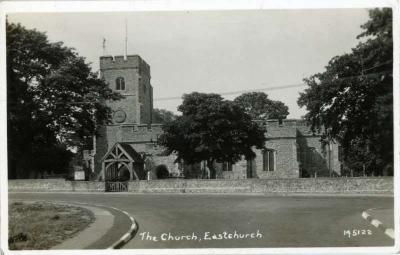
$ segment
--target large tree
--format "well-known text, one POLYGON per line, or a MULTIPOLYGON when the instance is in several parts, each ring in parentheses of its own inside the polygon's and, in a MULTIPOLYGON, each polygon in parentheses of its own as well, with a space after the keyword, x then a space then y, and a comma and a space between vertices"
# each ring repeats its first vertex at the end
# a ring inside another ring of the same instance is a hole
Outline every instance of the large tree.
POLYGON ((299 106, 305 106, 308 112, 305 116, 307 120, 311 122, 313 129, 322 129, 327 139, 337 139, 343 147, 346 162, 348 166, 356 168, 360 171, 363 166, 368 171, 380 175, 385 168, 390 168, 393 164, 393 81, 392 72, 393 62, 392 13, 391 9, 384 9, 374 9, 369 12, 370 19, 362 26, 363 32, 357 37, 363 39, 350 53, 335 57, 330 60, 324 72, 316 74, 304 80, 309 87, 299 97, 298 102, 299 106))
POLYGON ((164 109, 160 109, 154 108, 152 114, 152 122, 158 124, 164 124, 172 121, 175 120, 177 116, 172 112, 164 109))
POLYGON ((109 121, 111 110, 103 104, 103 100, 118 100, 121 96, 111 91, 103 80, 99 79, 97 74, 92 72, 88 64, 71 48, 66 47, 60 42, 55 43, 49 42, 45 34, 34 30, 27 29, 19 24, 6 23, 7 71, 7 111, 9 174, 10 178, 23 177, 29 177, 31 172, 39 172, 57 166, 57 162, 68 162, 67 146, 80 146, 82 141, 96 132, 96 125, 109 121))
POLYGON ((216 178, 216 172, 214 166, 214 162, 228 162, 235 163, 243 156, 248 159, 255 156, 252 147, 263 148, 265 142, 264 131, 259 125, 252 121, 251 117, 240 107, 231 101, 225 100, 218 94, 207 94, 194 92, 183 96, 183 103, 177 108, 183 114, 172 122, 168 123, 164 126, 164 133, 160 138, 160 144, 166 147, 169 153, 177 153, 177 161, 182 159, 188 164, 206 161, 207 165, 210 170, 210 178, 216 178))
POLYGON ((241 95, 234 99, 234 102, 240 106, 254 119, 285 119, 289 113, 288 108, 283 102, 279 101, 275 101, 268 98, 268 95, 263 92, 252 92, 248 93, 245 93, 241 95))

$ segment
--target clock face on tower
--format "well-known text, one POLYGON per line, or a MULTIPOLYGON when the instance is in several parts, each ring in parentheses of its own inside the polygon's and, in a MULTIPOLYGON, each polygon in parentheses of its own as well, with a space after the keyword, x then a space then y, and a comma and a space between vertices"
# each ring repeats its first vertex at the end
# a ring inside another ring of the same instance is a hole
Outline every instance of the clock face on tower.
POLYGON ((113 117, 113 121, 117 123, 123 123, 125 121, 126 117, 126 113, 122 110, 118 110, 114 112, 113 117))

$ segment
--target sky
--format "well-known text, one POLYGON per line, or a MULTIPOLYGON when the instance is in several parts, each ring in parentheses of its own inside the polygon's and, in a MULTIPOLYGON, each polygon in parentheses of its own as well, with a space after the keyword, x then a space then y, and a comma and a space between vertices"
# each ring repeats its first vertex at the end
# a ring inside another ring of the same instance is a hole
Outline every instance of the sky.
POLYGON ((229 93, 223 97, 231 100, 240 95, 237 91, 263 89, 270 99, 284 102, 289 108, 289 118, 299 118, 307 112, 296 103, 300 92, 306 88, 303 79, 322 71, 332 57, 350 52, 358 43, 356 36, 361 33, 360 25, 368 21, 368 11, 364 9, 299 9, 293 10, 200 11, 163 12, 95 13, 18 13, 8 15, 8 21, 20 23, 29 29, 33 28, 46 33, 50 41, 62 41, 67 46, 75 48, 79 55, 85 57, 95 71, 99 70, 99 57, 103 55, 125 55, 125 33, 128 38, 127 51, 128 55, 138 54, 150 65, 154 95, 154 107, 169 110, 177 113, 177 106, 183 101, 179 98, 184 94, 195 91, 209 93, 229 93), (275 89, 275 87, 298 85, 282 89, 275 89), (103 37, 107 41, 103 50, 103 37), (168 101, 164 98, 175 98, 168 101), (125 27, 125 21, 127 25, 127 34, 125 27))

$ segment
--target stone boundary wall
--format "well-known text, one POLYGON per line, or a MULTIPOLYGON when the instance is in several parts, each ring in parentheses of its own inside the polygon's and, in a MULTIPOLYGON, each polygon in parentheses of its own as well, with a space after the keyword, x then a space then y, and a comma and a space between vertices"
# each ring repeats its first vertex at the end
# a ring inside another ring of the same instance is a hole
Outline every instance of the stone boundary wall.
POLYGON ((276 194, 311 193, 326 194, 393 194, 393 178, 389 177, 379 178, 371 178, 366 177, 362 178, 312 178, 290 179, 253 179, 231 180, 174 180, 160 180, 129 182, 129 192, 138 193, 253 193, 276 194))
POLYGON ((15 180, 8 180, 8 190, 12 192, 24 192, 28 191, 39 192, 44 192, 48 191, 57 192, 98 192, 105 191, 105 182, 85 181, 67 181, 63 179, 19 179, 15 180))
MULTIPOLYGON (((253 179, 231 180, 179 179, 156 180, 146 181, 133 181, 129 183, 129 192, 134 193, 250 193, 273 194, 362 194, 366 195, 371 194, 376 194, 393 195, 393 177, 360 177, 358 178, 312 178, 290 179, 253 179)), ((60 192, 101 192, 105 190, 104 182, 68 181, 61 179, 34 179, 30 180, 9 180, 8 185, 9 191, 14 192, 22 191, 43 192, 47 191, 60 192)))

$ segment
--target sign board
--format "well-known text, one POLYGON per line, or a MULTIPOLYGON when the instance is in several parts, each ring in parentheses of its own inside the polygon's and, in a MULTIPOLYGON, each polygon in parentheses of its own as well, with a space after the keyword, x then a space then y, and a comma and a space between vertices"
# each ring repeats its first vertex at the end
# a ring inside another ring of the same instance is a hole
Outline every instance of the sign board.
POLYGON ((74 174, 74 180, 85 180, 85 172, 83 171, 75 171, 74 174))

